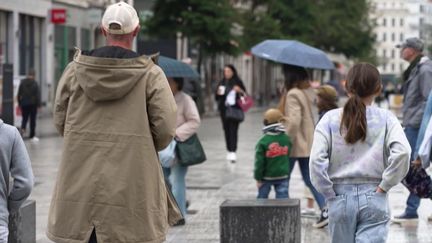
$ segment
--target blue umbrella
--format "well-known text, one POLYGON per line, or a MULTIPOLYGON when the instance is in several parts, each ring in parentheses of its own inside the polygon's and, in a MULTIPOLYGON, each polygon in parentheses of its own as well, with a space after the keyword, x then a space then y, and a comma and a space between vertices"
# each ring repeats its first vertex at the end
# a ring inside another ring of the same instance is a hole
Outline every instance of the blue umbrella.
POLYGON ((299 66, 307 68, 326 69, 333 69, 334 67, 332 62, 323 51, 300 42, 293 40, 266 40, 252 47, 252 53, 257 56, 266 59, 281 63, 299 66))
POLYGON ((167 77, 171 77, 190 78, 199 78, 199 74, 189 65, 180 61, 170 58, 162 56, 158 56, 158 64, 164 72, 167 77))

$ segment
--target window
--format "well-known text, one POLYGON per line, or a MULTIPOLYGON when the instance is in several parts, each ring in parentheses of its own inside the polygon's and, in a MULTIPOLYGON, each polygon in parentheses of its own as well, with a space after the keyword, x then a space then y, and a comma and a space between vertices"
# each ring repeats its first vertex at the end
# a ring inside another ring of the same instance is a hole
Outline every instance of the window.
POLYGON ((400 25, 401 27, 404 26, 404 19, 402 17, 400 20, 400 25))
POLYGON ((386 58, 386 49, 383 49, 382 53, 382 57, 385 58, 386 58))
POLYGON ((394 72, 395 70, 395 64, 392 63, 391 66, 391 71, 394 72))
POLYGON ((394 18, 392 18, 392 27, 395 27, 396 23, 396 19, 394 18))
POLYGON ((391 36, 391 41, 394 42, 395 42, 396 38, 395 40, 395 33, 392 33, 391 36))
POLYGON ((393 48, 391 51, 391 58, 395 58, 395 51, 393 48))
POLYGON ((404 34, 402 33, 400 33, 400 42, 403 42, 404 40, 404 34))
POLYGON ((401 62, 400 67, 400 71, 403 71, 404 70, 404 66, 401 62))
POLYGON ((385 27, 387 23, 386 18, 383 18, 383 26, 385 27))
POLYGON ((34 69, 36 72, 36 77, 39 78, 41 73, 41 45, 42 19, 27 15, 20 14, 19 19, 20 17, 19 25, 20 29, 19 48, 19 75, 26 75, 30 69, 34 69))
POLYGON ((386 71, 387 65, 388 64, 383 64, 383 71, 386 71))
POLYGON ((383 36, 382 41, 384 41, 385 42, 387 38, 386 37, 386 33, 383 33, 383 36))

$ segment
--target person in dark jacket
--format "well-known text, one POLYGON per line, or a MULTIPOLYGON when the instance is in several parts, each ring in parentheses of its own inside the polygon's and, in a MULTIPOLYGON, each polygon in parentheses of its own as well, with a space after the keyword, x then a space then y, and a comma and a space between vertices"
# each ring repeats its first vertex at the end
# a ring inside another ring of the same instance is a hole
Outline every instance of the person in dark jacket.
MULTIPOLYGON (((402 76, 403 81, 403 85, 402 89, 404 98, 402 110, 403 118, 402 124, 403 124, 405 134, 409 142, 412 149, 411 157, 411 161, 415 161, 416 157, 416 148, 419 131, 423 116, 428 96, 432 89, 432 62, 428 57, 423 54, 424 46, 423 41, 415 37, 406 39, 403 43, 395 46, 401 50, 401 57, 411 64, 408 67, 404 72, 402 76)), ((406 207, 403 213, 394 217, 393 222, 399 223, 409 221, 418 221, 418 215, 417 211, 420 205, 420 198, 413 193, 410 193, 406 203, 406 207)))
POLYGON ((218 108, 222 122, 225 138, 226 143, 226 147, 228 151, 227 156, 227 160, 233 163, 237 160, 236 152, 237 148, 239 122, 234 120, 226 119, 225 113, 226 115, 227 106, 232 106, 239 109, 241 108, 236 104, 237 99, 239 99, 241 94, 244 94, 246 91, 245 87, 242 81, 238 76, 237 71, 233 65, 229 64, 225 66, 223 72, 224 76, 217 86, 216 99, 218 104, 218 108))
POLYGON ((40 89, 38 84, 35 80, 35 71, 31 68, 28 73, 26 78, 22 80, 19 86, 18 93, 18 102, 22 112, 22 116, 21 133, 24 134, 26 129, 28 119, 30 118, 30 139, 35 142, 39 140, 35 135, 36 122, 37 112, 40 105, 40 89))

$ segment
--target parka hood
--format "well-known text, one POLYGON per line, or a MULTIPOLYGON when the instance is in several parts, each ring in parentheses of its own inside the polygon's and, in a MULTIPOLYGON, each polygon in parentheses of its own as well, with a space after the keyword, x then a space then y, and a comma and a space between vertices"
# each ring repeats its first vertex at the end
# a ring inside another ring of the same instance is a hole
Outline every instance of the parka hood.
POLYGON ((151 67, 153 63, 152 59, 147 56, 141 56, 134 58, 105 58, 82 55, 81 50, 77 49, 74 57, 75 71, 76 79, 86 95, 93 101, 106 101, 119 99, 127 95, 141 78, 151 67))

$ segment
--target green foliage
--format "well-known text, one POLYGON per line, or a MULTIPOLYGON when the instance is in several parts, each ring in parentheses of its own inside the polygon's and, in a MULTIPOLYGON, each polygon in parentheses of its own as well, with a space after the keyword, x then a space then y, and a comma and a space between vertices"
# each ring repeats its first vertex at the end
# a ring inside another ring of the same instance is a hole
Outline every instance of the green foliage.
POLYGON ((348 58, 356 58, 364 61, 375 62, 375 56, 373 51, 373 47, 375 40, 372 32, 373 26, 372 22, 369 18, 369 6, 366 0, 347 1, 345 0, 263 0, 259 1, 253 1, 251 12, 244 14, 244 40, 245 48, 250 48, 262 40, 275 38, 278 39, 293 39, 301 41, 326 51, 345 54, 348 58))
POLYGON ((147 33, 151 36, 174 38, 177 32, 181 32, 185 36, 189 38, 191 42, 199 48, 201 54, 212 55, 220 53, 235 54, 238 48, 235 44, 239 42, 232 33, 235 13, 228 0, 214 0, 210 1, 194 0, 157 0, 154 9, 154 14, 152 18, 145 22, 147 33))
POLYGON ((234 9, 228 0, 213 0, 209 1, 197 0, 157 0, 154 9, 154 16, 144 23, 146 33, 153 36, 175 38, 176 32, 182 32, 205 56, 213 56, 219 53, 236 54, 240 50, 248 50, 256 44, 266 39, 293 39, 301 41, 326 51, 345 54, 349 58, 353 58, 364 61, 375 62, 376 58, 373 47, 375 40, 372 32, 373 24, 369 17, 369 5, 367 0, 348 1, 344 0, 250 0, 251 9, 234 9), (240 25, 237 36, 233 30, 235 22, 240 25))

